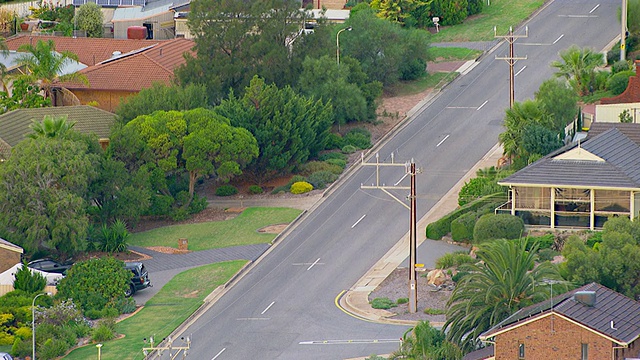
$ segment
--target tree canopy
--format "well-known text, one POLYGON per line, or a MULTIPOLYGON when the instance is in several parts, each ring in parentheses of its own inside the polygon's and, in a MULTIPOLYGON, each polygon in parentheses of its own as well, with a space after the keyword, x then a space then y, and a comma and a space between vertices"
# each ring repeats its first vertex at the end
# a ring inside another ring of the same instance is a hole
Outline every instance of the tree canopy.
POLYGON ((73 23, 77 24, 78 29, 86 31, 87 37, 95 38, 99 38, 103 37, 103 27, 104 17, 100 6, 92 2, 86 2, 77 9, 76 17, 73 23))
POLYGON ((321 101, 298 95, 288 86, 282 89, 274 85, 266 85, 263 79, 254 77, 242 98, 237 98, 232 94, 214 110, 229 119, 232 125, 247 129, 256 137, 260 151, 259 155, 248 167, 254 177, 260 181, 269 179, 275 175, 288 172, 325 148, 333 116, 331 104, 325 104, 321 101))
POLYGON ((604 56, 600 53, 596 52, 589 48, 580 48, 574 45, 567 49, 560 52, 561 61, 556 61, 552 62, 551 66, 557 68, 556 76, 565 78, 570 81, 577 93, 581 96, 593 93, 596 89, 596 68, 605 65, 606 62, 604 56))

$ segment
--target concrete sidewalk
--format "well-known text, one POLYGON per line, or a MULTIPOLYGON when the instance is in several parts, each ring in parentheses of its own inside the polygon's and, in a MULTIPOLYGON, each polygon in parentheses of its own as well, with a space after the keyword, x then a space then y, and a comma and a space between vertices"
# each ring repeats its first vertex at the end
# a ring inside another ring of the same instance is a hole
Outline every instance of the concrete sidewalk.
MULTIPOLYGON (((393 247, 363 276, 340 298, 340 304, 344 309, 357 316, 372 321, 397 324, 415 325, 416 322, 404 320, 396 320, 389 318, 395 314, 385 310, 374 309, 369 305, 368 295, 400 265, 408 258, 409 232, 393 247)), ((424 230, 428 224, 437 220, 457 208, 458 194, 464 183, 475 176, 477 170, 485 167, 496 166, 502 154, 502 147, 497 144, 455 185, 435 206, 417 223, 417 240, 419 247, 426 239, 424 230)), ((432 323, 433 326, 441 326, 444 324, 432 323)))

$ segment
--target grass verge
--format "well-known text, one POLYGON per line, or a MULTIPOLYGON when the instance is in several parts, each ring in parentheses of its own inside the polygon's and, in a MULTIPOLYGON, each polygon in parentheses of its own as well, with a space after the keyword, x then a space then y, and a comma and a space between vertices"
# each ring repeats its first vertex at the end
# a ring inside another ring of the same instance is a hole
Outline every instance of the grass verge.
MULTIPOLYGON (((103 343, 101 359, 106 360, 140 360, 144 358, 142 349, 145 345, 142 339, 152 336, 156 339, 166 338, 172 331, 189 317, 202 303, 205 297, 211 293, 216 287, 225 283, 247 263, 243 260, 240 260, 207 265, 182 272, 169 281, 146 305, 140 312, 116 325, 116 332, 126 336, 123 338, 103 343), (162 321, 158 321, 160 317, 162 321)), ((68 360, 81 360, 92 359, 97 356, 97 348, 92 344, 73 351, 63 359, 68 360)))
POLYGON ((159 228, 139 233, 131 234, 129 241, 129 245, 145 247, 158 246, 177 247, 178 238, 187 238, 189 243, 189 250, 196 251, 242 245, 246 245, 271 242, 277 234, 260 233, 256 230, 269 225, 291 223, 302 211, 288 208, 269 208, 257 207, 246 209, 234 219, 223 221, 217 221, 193 224, 177 225, 159 228))
POLYGON ((514 29, 545 3, 544 0, 492 0, 489 6, 485 5, 482 13, 468 18, 461 24, 451 26, 441 27, 439 33, 433 35, 432 42, 450 42, 473 41, 489 41, 494 40, 494 26, 498 26, 498 35, 505 35, 511 25, 514 29))
POLYGON ((415 81, 402 81, 385 89, 386 93, 390 96, 403 96, 417 94, 422 92, 429 88, 438 89, 455 79, 460 74, 456 72, 439 72, 437 73, 429 74, 415 81))
POLYGON ((436 62, 454 61, 458 61, 473 60, 479 57, 484 51, 458 47, 439 47, 433 46, 429 48, 428 53, 431 59, 436 62))

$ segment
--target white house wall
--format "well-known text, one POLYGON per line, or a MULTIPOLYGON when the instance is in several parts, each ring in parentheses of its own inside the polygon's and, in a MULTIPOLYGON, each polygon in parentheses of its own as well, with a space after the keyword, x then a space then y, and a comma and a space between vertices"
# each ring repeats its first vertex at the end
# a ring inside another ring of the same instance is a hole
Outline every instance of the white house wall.
POLYGON ((634 118, 636 123, 640 123, 640 103, 623 103, 617 104, 596 105, 596 111, 595 122, 603 122, 616 123, 620 122, 619 115, 625 110, 629 110, 630 115, 634 118))
POLYGON ((171 39, 175 38, 174 33, 175 24, 173 16, 174 12, 168 11, 163 13, 157 14, 148 18, 144 18, 121 20, 113 20, 114 32, 114 38, 119 39, 127 39, 127 29, 131 26, 143 26, 144 23, 153 23, 153 39, 162 40, 171 39))

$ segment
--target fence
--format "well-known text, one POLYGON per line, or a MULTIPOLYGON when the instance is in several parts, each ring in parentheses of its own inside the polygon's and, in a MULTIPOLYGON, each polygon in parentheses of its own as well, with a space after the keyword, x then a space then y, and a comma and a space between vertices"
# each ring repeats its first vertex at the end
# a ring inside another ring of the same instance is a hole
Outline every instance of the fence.
MULTIPOLYGON (((14 290, 14 289, 13 285, 0 285, 0 296, 2 296, 14 290)), ((46 286, 44 290, 44 292, 48 292, 54 295, 58 292, 56 286, 46 286)))
MULTIPOLYGON (((29 1, 31 2, 16 3, 4 4, 0 5, 0 8, 14 13, 20 17, 25 17, 31 14, 30 7, 40 7, 41 1, 29 1)), ((74 2, 71 0, 59 0, 54 2, 58 6, 64 6, 72 4, 74 2)))

